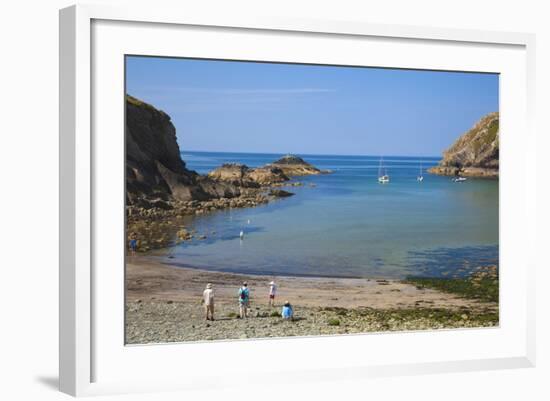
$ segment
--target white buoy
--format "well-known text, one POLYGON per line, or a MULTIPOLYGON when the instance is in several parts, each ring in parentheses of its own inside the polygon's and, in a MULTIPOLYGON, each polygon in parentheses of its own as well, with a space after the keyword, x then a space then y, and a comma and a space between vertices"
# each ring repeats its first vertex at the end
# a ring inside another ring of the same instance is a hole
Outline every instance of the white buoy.
POLYGON ((244 231, 241 230, 240 233, 240 239, 242 240, 244 237, 244 231))

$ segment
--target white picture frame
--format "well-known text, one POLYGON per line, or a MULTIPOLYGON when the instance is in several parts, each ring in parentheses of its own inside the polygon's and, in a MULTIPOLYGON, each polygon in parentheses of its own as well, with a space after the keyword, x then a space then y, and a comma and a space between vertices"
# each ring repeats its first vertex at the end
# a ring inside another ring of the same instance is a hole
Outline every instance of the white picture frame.
POLYGON ((534 35, 526 34, 370 24, 358 21, 328 21, 269 18, 239 19, 208 15, 186 14, 184 10, 172 10, 79 5, 60 10, 60 390, 75 396, 126 392, 195 389, 205 383, 220 387, 231 386, 235 379, 229 364, 242 354, 251 360, 264 357, 269 346, 274 365, 264 367, 253 363, 248 375, 258 381, 274 382, 278 376, 293 373, 291 380, 318 380, 490 369, 535 366, 535 317, 534 272, 537 260, 530 248, 535 242, 535 176, 526 172, 535 171, 535 134, 532 126, 534 106, 534 35), (159 55, 228 58, 329 63, 332 56, 342 64, 366 65, 360 54, 353 52, 356 46, 371 46, 375 66, 494 72, 501 73, 502 151, 501 158, 501 262, 516 267, 502 270, 501 291, 501 324, 499 328, 415 333, 377 334, 126 347, 120 340, 124 303, 108 311, 105 304, 120 301, 122 271, 102 270, 107 264, 124 268, 120 261, 122 241, 117 241, 122 213, 116 202, 123 202, 122 181, 123 145, 123 106, 113 93, 120 89, 121 55, 132 53, 159 55), (191 35, 208 49, 182 48, 177 40, 158 41, 179 35, 191 35), (205 375, 199 356, 214 353, 223 356, 217 368, 205 375), (288 367, 277 359, 282 346, 293 349, 296 360, 288 367), (399 59, 403 54, 389 50, 393 45, 418 56, 405 63, 399 59), (434 348, 424 358, 409 350, 424 345, 434 348), (100 133, 111 127, 120 127, 120 133, 108 140, 100 133), (396 355, 376 354, 376 348, 397 347, 396 355), (269 46, 254 46, 254 35, 260 35, 269 46), (333 50, 330 54, 313 53, 322 44, 333 50), (124 31, 140 37, 141 43, 131 43, 124 31), (516 180, 522 181, 522 192, 507 183, 516 180), (311 52, 299 52, 308 42, 313 44, 311 52), (112 233, 105 232, 106 221, 113 225, 112 233), (216 43, 221 38, 228 40, 221 49, 216 43), (250 43, 240 53, 239 41, 250 43), (112 215, 108 206, 110 198, 114 202, 112 215), (142 364, 144 373, 131 368, 142 364), (177 365, 179 373, 169 373, 177 365))

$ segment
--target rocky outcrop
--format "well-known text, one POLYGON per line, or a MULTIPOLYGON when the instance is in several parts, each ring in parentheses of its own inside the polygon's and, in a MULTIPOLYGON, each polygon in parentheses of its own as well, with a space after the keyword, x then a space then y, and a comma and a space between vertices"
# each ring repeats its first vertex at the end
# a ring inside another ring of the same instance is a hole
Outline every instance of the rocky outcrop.
POLYGON ((289 197, 294 195, 294 193, 279 189, 272 189, 268 192, 270 196, 279 198, 284 197, 289 197))
POLYGON ((272 163, 270 166, 278 168, 282 170, 285 175, 290 176, 296 176, 317 175, 328 171, 322 171, 305 161, 301 158, 297 156, 293 155, 287 155, 272 163))
MULTIPOLYGON (((247 188, 256 188, 264 186, 279 186, 288 181, 295 176, 316 175, 329 172, 320 170, 296 155, 288 155, 274 162, 258 168, 251 168, 243 164, 233 163, 224 164, 220 167, 208 173, 208 177, 217 182, 223 182, 247 188)), ((302 185, 296 182, 295 185, 302 185)), ((290 183, 285 185, 291 185, 290 183)))
POLYGON ((497 178, 499 173, 499 113, 495 112, 485 116, 479 121, 468 131, 458 138, 456 142, 444 152, 443 157, 439 165, 428 170, 431 173, 443 175, 497 178))
POLYGON ((428 172, 433 174, 449 176, 475 177, 480 178, 499 178, 499 173, 498 169, 489 168, 469 167, 445 167, 437 166, 429 169, 428 168, 428 172))
POLYGON ((208 177, 219 182, 226 182, 246 188, 258 188, 262 186, 268 186, 277 183, 288 181, 289 179, 280 168, 266 166, 257 168, 250 168, 243 164, 231 163, 229 164, 224 164, 220 167, 208 173, 208 177))
POLYGON ((226 163, 220 167, 208 173, 208 177, 214 180, 219 181, 228 182, 237 185, 247 187, 257 187, 258 185, 252 181, 247 177, 247 173, 249 169, 246 165, 242 164, 234 163, 226 163))
POLYGON ((206 180, 195 172, 187 169, 185 163, 180 156, 180 150, 176 139, 175 128, 167 114, 127 94, 126 101, 126 187, 128 204, 140 202, 144 203, 157 199, 167 201, 172 199, 184 201, 191 200, 206 200, 223 196, 229 198, 241 195, 239 188, 226 183, 220 183, 206 180))
POLYGON ((247 173, 248 178, 262 186, 269 185, 286 182, 290 179, 280 168, 271 166, 264 166, 249 170, 247 173))

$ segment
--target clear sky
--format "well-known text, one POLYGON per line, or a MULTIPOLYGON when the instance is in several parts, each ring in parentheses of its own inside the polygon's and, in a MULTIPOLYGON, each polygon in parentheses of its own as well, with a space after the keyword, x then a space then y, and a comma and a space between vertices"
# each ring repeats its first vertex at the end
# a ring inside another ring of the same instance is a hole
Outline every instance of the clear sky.
POLYGON ((127 57, 126 70, 127 93, 155 106, 170 115, 175 126, 180 149, 188 150, 313 154, 438 156, 457 138, 485 114, 498 110, 498 75, 487 74, 283 64, 143 57, 127 57))

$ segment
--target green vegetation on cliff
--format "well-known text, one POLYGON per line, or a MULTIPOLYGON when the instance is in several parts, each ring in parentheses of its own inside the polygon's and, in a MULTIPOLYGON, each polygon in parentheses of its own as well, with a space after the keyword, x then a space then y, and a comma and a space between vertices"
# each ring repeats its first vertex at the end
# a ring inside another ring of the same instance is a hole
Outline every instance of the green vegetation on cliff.
POLYGON ((487 115, 482 118, 468 131, 462 135, 444 152, 443 157, 439 165, 430 169, 429 172, 436 174, 447 175, 454 175, 498 177, 499 161, 499 113, 495 112, 487 115))

